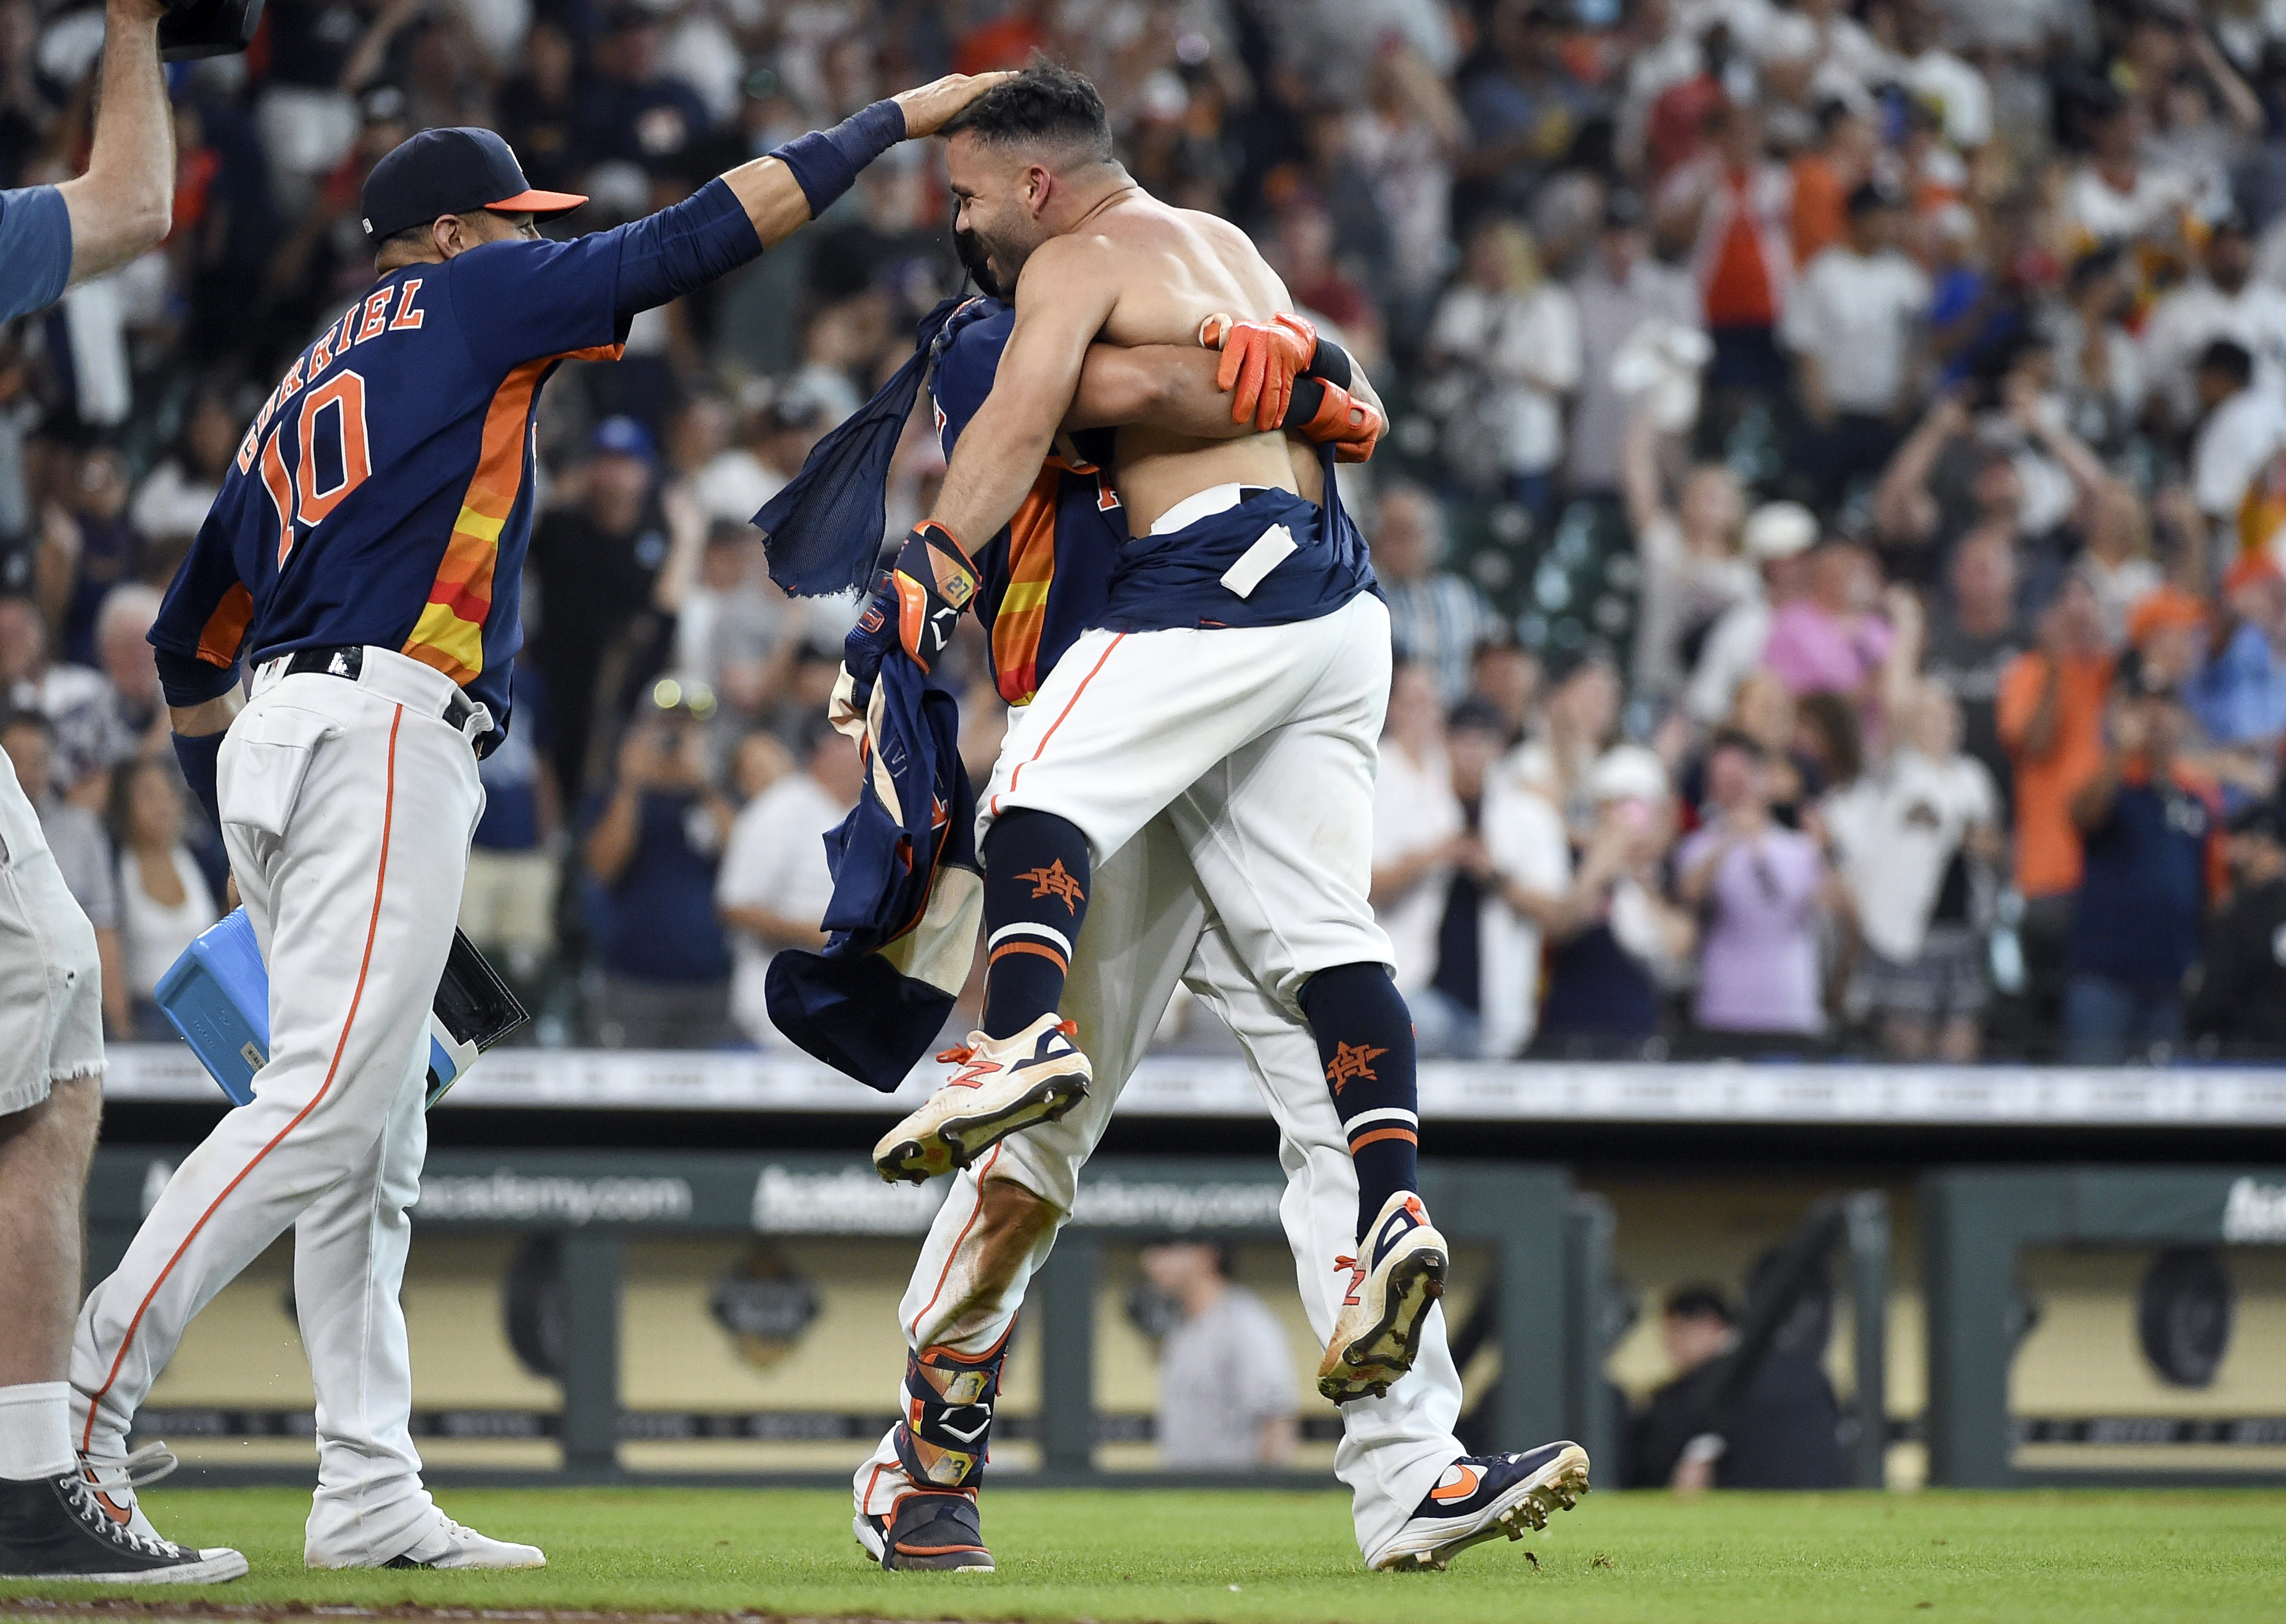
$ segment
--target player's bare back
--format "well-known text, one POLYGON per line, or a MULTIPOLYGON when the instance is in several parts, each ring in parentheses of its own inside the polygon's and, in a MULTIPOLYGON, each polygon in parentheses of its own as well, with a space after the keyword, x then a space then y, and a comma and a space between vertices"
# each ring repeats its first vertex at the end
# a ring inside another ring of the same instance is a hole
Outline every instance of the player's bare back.
MULTIPOLYGON (((1109 311, 1098 336, 1115 345, 1194 344, 1201 321, 1218 311, 1262 320, 1291 305, 1282 283, 1242 232, 1218 217, 1164 204, 1137 186, 1115 194, 1078 229, 1043 245, 1026 267, 1018 295, 1019 312, 1028 298, 1110 298, 1109 311)), ((1190 495, 1219 485, 1241 484, 1299 490, 1294 460, 1283 433, 1264 433, 1234 439, 1202 440, 1134 424, 1117 430, 1113 473, 1133 534, 1144 534, 1163 513, 1190 495)))

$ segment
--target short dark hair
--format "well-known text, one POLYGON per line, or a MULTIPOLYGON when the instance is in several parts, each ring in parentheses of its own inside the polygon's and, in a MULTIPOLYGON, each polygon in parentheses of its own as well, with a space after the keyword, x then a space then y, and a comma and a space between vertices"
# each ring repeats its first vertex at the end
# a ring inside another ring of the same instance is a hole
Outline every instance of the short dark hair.
POLYGON ((2197 372, 2212 372, 2228 378, 2235 384, 2243 388, 2250 382, 2252 375, 2252 357, 2245 347, 2231 340, 2219 338, 2209 343, 2199 356, 2196 365, 2197 372))
POLYGON ((1095 86, 1083 75, 1045 59, 1037 59, 1013 78, 990 90, 941 127, 940 134, 948 137, 965 132, 995 145, 1058 146, 1084 153, 1089 162, 1106 162, 1114 157, 1114 141, 1105 105, 1095 86))
POLYGON ((1667 1294, 1663 1305, 1663 1313, 1667 1316, 1688 1319, 1713 1318, 1727 1325, 1733 1323, 1732 1311, 1720 1289, 1711 1284, 1693 1283, 1679 1287, 1667 1294))

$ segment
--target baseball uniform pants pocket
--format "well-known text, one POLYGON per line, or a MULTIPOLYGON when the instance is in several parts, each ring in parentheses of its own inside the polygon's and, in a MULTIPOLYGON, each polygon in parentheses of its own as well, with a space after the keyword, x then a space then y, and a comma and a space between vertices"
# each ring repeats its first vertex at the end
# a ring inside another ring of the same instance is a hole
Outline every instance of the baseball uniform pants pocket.
POLYGON ((272 704, 248 708, 231 729, 218 763, 218 799, 224 821, 282 839, 318 745, 341 731, 338 721, 318 712, 272 704))

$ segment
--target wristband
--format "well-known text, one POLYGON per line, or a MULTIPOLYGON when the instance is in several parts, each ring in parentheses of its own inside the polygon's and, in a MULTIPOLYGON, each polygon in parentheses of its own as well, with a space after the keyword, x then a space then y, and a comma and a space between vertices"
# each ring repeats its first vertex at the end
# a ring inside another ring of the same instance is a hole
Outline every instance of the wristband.
POLYGON ((154 659, 166 704, 174 708, 190 708, 228 692, 240 680, 237 666, 217 666, 193 655, 154 645, 154 659))
POLYGON ((1353 375, 1353 364, 1352 359, 1341 345, 1329 339, 1320 336, 1305 374, 1346 390, 1350 387, 1353 375))
POLYGON ((831 130, 807 133, 776 148, 769 155, 778 158, 792 172, 808 202, 812 219, 817 218, 852 186, 859 171, 907 136, 903 111, 892 99, 873 103, 831 130))
POLYGON ((1281 430, 1298 430, 1309 425, 1317 416, 1324 403, 1328 384, 1326 381, 1311 374, 1305 373, 1296 376, 1287 409, 1277 426, 1281 430))
POLYGON ((173 746, 185 780, 200 805, 218 830, 221 824, 218 805, 217 775, 219 753, 226 730, 195 737, 177 733, 172 735, 173 746))

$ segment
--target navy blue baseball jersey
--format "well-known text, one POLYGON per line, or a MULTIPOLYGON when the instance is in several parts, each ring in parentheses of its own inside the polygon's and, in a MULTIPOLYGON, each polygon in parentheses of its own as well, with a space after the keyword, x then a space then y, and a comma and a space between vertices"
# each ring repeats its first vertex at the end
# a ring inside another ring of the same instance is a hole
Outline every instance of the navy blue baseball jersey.
MULTIPOLYGON (((996 682, 1004 700, 1028 703, 1061 655, 1082 633, 1100 623, 1114 567, 1127 531, 1124 511, 1107 473, 1092 462, 1051 456, 1009 525, 974 556, 981 575, 975 610, 989 637, 996 682)), ((948 460, 961 432, 987 399, 1013 326, 1013 307, 981 296, 954 315, 955 330, 930 379, 941 444, 948 460)))
POLYGON ((258 661, 309 646, 375 645, 397 650, 449 675, 507 725, 511 663, 522 641, 517 594, 533 516, 533 422, 541 384, 567 359, 617 359, 633 314, 675 297, 760 254, 761 244, 734 193, 719 179, 685 201, 634 224, 564 242, 517 240, 480 246, 444 263, 406 265, 390 272, 295 360, 258 414, 151 632, 175 704, 225 691, 242 652, 258 661), (193 659, 214 674, 204 695, 184 693, 177 674, 193 659))

